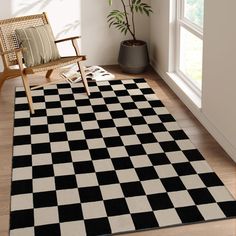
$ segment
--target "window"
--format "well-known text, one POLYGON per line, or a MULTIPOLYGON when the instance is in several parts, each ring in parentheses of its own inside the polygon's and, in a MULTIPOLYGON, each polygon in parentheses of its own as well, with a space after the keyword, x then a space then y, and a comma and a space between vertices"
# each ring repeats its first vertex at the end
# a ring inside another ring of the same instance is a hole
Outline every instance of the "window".
POLYGON ((176 72, 196 93, 201 94, 202 80, 202 64, 203 42, 203 22, 204 4, 204 0, 177 0, 177 18, 176 57, 176 72))

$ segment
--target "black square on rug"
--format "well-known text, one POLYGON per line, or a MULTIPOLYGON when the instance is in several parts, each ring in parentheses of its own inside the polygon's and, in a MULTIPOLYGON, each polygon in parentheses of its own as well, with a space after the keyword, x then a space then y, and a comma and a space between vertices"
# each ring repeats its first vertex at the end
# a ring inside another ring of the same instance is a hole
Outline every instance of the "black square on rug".
POLYGON ((29 111, 24 89, 20 87, 16 89, 12 180, 10 226, 10 235, 43 236, 103 235, 194 223, 236 217, 236 203, 232 196, 192 143, 143 78, 133 80, 118 80, 94 82, 89 83, 91 95, 88 99, 81 83, 51 85, 43 89, 34 90, 32 94, 36 111, 32 116, 29 111))

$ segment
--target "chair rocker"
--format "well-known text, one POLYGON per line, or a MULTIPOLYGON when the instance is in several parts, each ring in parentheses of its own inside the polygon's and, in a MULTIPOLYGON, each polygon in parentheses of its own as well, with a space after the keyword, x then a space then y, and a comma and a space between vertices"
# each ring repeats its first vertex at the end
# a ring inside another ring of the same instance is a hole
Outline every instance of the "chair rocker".
POLYGON ((30 67, 25 67, 23 63, 23 48, 20 48, 15 31, 17 29, 22 29, 30 27, 35 27, 47 24, 49 23, 46 13, 40 14, 13 18, 4 20, 0 20, 0 54, 2 58, 3 66, 4 67, 3 72, 0 72, 0 90, 5 80, 21 76, 25 90, 31 114, 35 113, 31 94, 31 90, 46 86, 46 85, 61 82, 63 79, 58 79, 55 81, 49 81, 51 75, 53 70, 70 64, 77 63, 81 74, 82 81, 88 96, 90 95, 87 81, 85 76, 85 72, 81 62, 86 60, 86 56, 80 55, 79 46, 78 48, 77 39, 80 37, 73 37, 54 41, 58 43, 70 40, 75 50, 76 56, 61 57, 58 59, 47 63, 34 66, 30 67), (27 75, 46 71, 46 77, 49 82, 39 85, 30 88, 29 79, 27 75), (11 68, 16 65, 18 65, 18 68, 11 68))

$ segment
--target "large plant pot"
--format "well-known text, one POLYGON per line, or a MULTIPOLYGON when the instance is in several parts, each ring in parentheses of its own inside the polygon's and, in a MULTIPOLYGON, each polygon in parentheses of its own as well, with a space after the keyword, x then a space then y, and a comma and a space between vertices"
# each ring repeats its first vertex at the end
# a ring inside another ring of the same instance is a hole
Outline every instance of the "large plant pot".
POLYGON ((120 49, 119 53, 118 62, 123 72, 130 73, 141 73, 146 69, 149 64, 149 59, 148 52, 147 43, 143 41, 138 41, 134 44, 133 45, 131 40, 125 40, 127 41, 122 41, 120 45, 120 49))

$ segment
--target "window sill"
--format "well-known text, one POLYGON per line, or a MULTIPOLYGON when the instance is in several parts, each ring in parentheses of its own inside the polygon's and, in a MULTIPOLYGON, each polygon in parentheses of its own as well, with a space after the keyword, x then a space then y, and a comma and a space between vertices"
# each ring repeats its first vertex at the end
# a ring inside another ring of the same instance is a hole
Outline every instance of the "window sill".
POLYGON ((173 83, 177 85, 180 90, 192 101, 197 108, 201 109, 201 96, 195 92, 192 88, 183 81, 181 77, 180 77, 175 73, 168 73, 168 72, 166 73, 169 78, 173 83))

